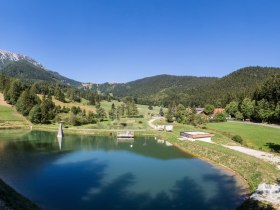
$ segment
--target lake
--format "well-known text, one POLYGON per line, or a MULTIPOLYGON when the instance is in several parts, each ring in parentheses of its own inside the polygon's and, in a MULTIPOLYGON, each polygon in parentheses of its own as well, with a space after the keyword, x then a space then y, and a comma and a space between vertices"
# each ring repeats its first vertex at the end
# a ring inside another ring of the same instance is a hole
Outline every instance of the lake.
POLYGON ((133 140, 118 140, 112 137, 99 137, 88 135, 66 135, 61 142, 57 140, 56 133, 41 131, 19 131, 1 131, 0 140, 0 178, 22 194, 33 201, 44 209, 58 210, 62 209, 69 210, 96 209, 100 210, 115 209, 121 210, 154 209, 168 210, 173 209, 233 209, 241 204, 244 199, 244 189, 234 175, 220 168, 183 152, 174 146, 169 146, 150 137, 140 137, 133 140))

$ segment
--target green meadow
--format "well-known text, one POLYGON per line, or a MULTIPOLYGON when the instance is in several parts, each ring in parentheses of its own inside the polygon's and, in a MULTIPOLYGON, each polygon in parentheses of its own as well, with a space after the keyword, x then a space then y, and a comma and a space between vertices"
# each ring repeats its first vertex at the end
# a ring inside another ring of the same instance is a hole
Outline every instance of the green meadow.
POLYGON ((244 141, 244 144, 249 147, 262 150, 268 151, 279 148, 280 144, 280 129, 276 128, 274 128, 258 125, 247 124, 243 123, 231 122, 226 122, 222 123, 208 123, 206 128, 220 132, 227 136, 231 137, 235 135, 240 135, 244 141))

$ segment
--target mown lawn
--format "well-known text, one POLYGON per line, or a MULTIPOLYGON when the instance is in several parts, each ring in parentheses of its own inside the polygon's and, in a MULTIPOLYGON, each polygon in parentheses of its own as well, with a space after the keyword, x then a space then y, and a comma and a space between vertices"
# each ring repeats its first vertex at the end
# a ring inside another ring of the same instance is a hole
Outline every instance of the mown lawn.
POLYGON ((208 123, 206 127, 223 133, 224 134, 228 136, 240 135, 243 139, 244 140, 246 145, 253 148, 267 151, 271 151, 273 148, 275 152, 276 150, 277 152, 277 146, 279 149, 280 145, 280 129, 267 127, 258 125, 245 124, 233 122, 226 122, 222 123, 208 123))

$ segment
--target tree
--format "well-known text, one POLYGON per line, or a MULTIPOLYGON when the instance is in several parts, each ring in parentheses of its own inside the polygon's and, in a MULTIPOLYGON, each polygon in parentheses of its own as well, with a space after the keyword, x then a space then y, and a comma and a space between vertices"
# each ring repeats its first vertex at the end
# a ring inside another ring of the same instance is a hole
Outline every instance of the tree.
POLYGON ((243 114, 239 111, 238 111, 234 114, 236 119, 239 120, 243 120, 244 118, 243 114))
POLYGON ((29 88, 28 88, 24 91, 23 91, 18 100, 16 104, 16 107, 17 109, 22 115, 27 116, 34 105, 39 104, 40 100, 38 96, 34 94, 31 93, 29 88))
POLYGON ((271 108, 271 105, 267 100, 263 99, 259 101, 257 101, 256 112, 258 117, 262 122, 266 122, 270 121, 273 117, 275 113, 273 108, 271 108))
POLYGON ((173 122, 175 117, 174 114, 175 114, 177 110, 176 109, 176 105, 175 101, 174 101, 170 103, 168 107, 168 110, 166 116, 166 120, 169 122, 173 122))
POLYGON ((175 117, 177 122, 180 123, 186 123, 186 108, 181 104, 179 104, 176 109, 176 112, 174 114, 175 117))
POLYGON ((111 120, 115 120, 117 117, 117 110, 114 103, 112 103, 111 108, 111 110, 109 112, 109 117, 111 120))
POLYGON ((185 114, 186 118, 185 119, 185 124, 192 124, 194 122, 194 118, 195 116, 193 110, 193 108, 192 110, 189 106, 187 109, 186 107, 185 114))
POLYGON ((54 91, 54 95, 55 99, 56 99, 62 102, 65 102, 65 96, 63 92, 62 93, 61 88, 58 87, 60 86, 56 86, 55 90, 54 91))
POLYGON ((149 110, 153 110, 153 107, 150 103, 148 107, 149 110))
POLYGON ((229 104, 227 104, 225 109, 228 114, 232 116, 235 116, 235 112, 236 114, 239 110, 238 107, 239 103, 235 101, 230 102, 229 104))
POLYGON ((107 116, 105 110, 101 107, 99 107, 96 111, 96 115, 99 120, 102 121, 106 118, 107 118, 107 116))
POLYGON ((45 98, 47 97, 43 96, 42 101, 40 105, 41 110, 42 114, 41 124, 42 123, 49 123, 51 119, 52 120, 55 116, 55 114, 53 110, 54 110, 55 106, 55 105, 50 98, 45 98))
POLYGON ((280 75, 276 75, 271 77, 265 82, 256 90, 253 97, 256 101, 257 106, 256 107, 256 112, 255 110, 256 115, 254 116, 257 120, 266 121, 271 121, 279 123, 280 121, 280 75))
POLYGON ((73 114, 76 115, 81 112, 82 112, 81 108, 78 106, 79 107, 73 106, 72 105, 71 109, 70 109, 73 114))
POLYGON ((209 115, 213 114, 215 108, 214 105, 208 104, 205 106, 204 112, 208 115, 209 115))
POLYGON ((159 115, 162 116, 164 116, 163 108, 161 106, 160 108, 159 115))
POLYGON ((206 115, 202 114, 195 114, 194 116, 193 123, 192 124, 196 125, 200 125, 204 124, 208 122, 208 117, 206 115))
POLYGON ((96 114, 95 114, 91 111, 89 111, 88 114, 87 119, 89 124, 90 123, 97 123, 97 119, 96 114))
POLYGON ((41 123, 42 116, 42 112, 40 107, 38 104, 34 106, 33 107, 30 111, 29 113, 29 117, 28 117, 31 122, 35 124, 37 124, 41 123))
POLYGON ((247 118, 251 118, 254 112, 255 106, 255 101, 253 101, 249 98, 244 98, 244 99, 241 104, 240 109, 241 107, 241 111, 244 117, 247 118))
POLYGON ((22 89, 22 85, 20 81, 21 80, 13 80, 10 85, 10 86, 5 95, 5 100, 9 103, 13 105, 15 105, 21 93, 22 89))
POLYGON ((226 121, 226 113, 224 112, 220 112, 216 114, 214 120, 214 121, 218 122, 222 122, 226 121))

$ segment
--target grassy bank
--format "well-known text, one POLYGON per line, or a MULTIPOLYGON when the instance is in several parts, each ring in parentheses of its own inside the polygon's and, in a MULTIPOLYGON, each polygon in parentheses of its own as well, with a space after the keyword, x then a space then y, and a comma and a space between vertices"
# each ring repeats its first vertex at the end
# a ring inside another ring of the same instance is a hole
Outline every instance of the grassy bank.
POLYGON ((19 127, 28 126, 29 124, 29 123, 26 119, 16 112, 15 108, 11 106, 6 106, 0 105, 0 127, 4 128, 13 127, 19 127))
MULTIPOLYGON (((249 186, 250 193, 254 191, 260 183, 275 183, 280 176, 280 171, 276 169, 276 167, 266 162, 251 156, 235 151, 226 148, 219 144, 210 144, 210 143, 195 141, 197 142, 183 141, 176 140, 179 136, 179 132, 183 130, 197 130, 197 128, 190 126, 175 125, 173 133, 168 133, 164 132, 158 133, 159 137, 172 143, 175 144, 185 151, 190 153, 196 156, 214 163, 221 165, 234 171, 243 178, 245 179, 249 186)), ((232 142, 232 140, 223 134, 219 134, 218 139, 214 139, 214 141, 220 141, 219 138, 223 139, 222 141, 228 142, 232 142)))
POLYGON ((243 139, 246 146, 256 149, 267 151, 269 152, 274 151, 280 150, 280 143, 279 139, 280 135, 280 129, 276 128, 267 127, 258 125, 246 124, 231 122, 225 122, 223 123, 211 123, 207 124, 207 128, 216 131, 225 135, 229 137, 236 135, 240 135, 243 139))

